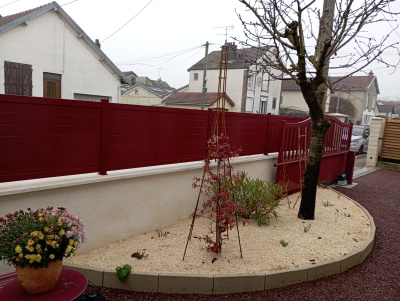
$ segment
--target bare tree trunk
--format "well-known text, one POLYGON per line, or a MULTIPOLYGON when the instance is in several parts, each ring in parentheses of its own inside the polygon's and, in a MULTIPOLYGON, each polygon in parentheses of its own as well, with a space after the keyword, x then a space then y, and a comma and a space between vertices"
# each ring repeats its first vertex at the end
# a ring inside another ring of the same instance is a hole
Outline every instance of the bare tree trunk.
POLYGON ((324 116, 321 122, 315 121, 311 121, 311 133, 309 155, 308 153, 307 163, 304 175, 302 190, 302 197, 298 215, 299 218, 307 220, 314 220, 315 214, 316 192, 320 170, 320 164, 322 159, 325 137, 330 124, 324 116))

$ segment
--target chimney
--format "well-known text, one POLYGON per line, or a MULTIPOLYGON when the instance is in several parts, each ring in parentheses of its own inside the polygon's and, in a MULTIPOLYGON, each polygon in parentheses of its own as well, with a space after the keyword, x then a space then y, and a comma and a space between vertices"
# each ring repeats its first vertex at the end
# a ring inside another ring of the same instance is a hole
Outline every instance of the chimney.
POLYGON ((95 43, 100 49, 101 47, 101 45, 98 38, 97 40, 96 38, 95 43))
POLYGON ((230 42, 225 44, 228 48, 228 61, 231 61, 236 59, 236 55, 237 45, 235 45, 235 42, 230 42))
POLYGON ((374 75, 372 71, 373 70, 371 70, 368 76, 371 77, 375 76, 374 75))

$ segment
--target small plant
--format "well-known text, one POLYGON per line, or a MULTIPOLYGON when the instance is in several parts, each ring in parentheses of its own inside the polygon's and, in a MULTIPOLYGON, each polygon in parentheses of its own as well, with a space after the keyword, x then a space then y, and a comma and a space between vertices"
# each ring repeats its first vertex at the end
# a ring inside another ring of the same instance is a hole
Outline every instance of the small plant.
POLYGON ((280 240, 280 244, 284 247, 286 247, 289 243, 284 240, 280 240))
POLYGON ((144 249, 141 251, 137 250, 137 252, 135 252, 130 256, 133 258, 138 258, 136 259, 140 260, 144 258, 148 257, 148 254, 146 254, 146 249, 144 249))
POLYGON ((311 226, 311 224, 310 224, 306 226, 304 226, 304 232, 306 233, 310 230, 311 226))
POLYGON ((329 202, 331 201, 325 201, 327 202, 322 201, 323 206, 327 207, 332 206, 334 205, 329 202))
POLYGON ((171 232, 166 231, 162 232, 164 231, 160 230, 157 229, 156 231, 158 235, 158 237, 164 237, 164 238, 168 236, 170 233, 171 232))
POLYGON ((126 277, 126 276, 130 274, 131 272, 132 267, 128 264, 126 264, 121 268, 119 265, 116 269, 117 276, 119 280, 123 281, 126 277))
POLYGON ((259 179, 250 179, 246 173, 242 172, 236 180, 234 191, 234 198, 240 205, 244 212, 240 216, 246 219, 252 219, 256 220, 259 226, 268 225, 271 218, 277 219, 278 215, 276 210, 280 203, 283 192, 283 188, 277 184, 274 184, 267 181, 263 181, 259 179))

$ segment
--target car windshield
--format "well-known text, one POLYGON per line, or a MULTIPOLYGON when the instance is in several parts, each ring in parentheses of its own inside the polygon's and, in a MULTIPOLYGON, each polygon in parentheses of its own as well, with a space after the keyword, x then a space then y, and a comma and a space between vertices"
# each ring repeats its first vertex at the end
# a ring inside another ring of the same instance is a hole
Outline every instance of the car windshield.
POLYGON ((352 135, 355 136, 362 136, 363 134, 364 129, 362 128, 353 127, 352 135))

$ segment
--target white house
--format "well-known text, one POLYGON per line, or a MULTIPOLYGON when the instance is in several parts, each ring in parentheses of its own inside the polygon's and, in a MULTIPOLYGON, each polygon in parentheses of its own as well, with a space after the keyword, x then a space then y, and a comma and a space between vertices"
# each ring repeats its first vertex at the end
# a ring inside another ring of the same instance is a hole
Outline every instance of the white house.
MULTIPOLYGON (((230 110, 234 112, 244 112, 265 114, 270 113, 275 114, 279 114, 279 101, 281 90, 281 81, 274 81, 270 80, 270 73, 278 75, 279 71, 273 69, 268 72, 262 73, 258 71, 256 66, 251 64, 250 61, 254 61, 262 58, 266 53, 256 47, 239 49, 234 43, 227 43, 228 49, 227 79, 226 86, 226 92, 229 97, 234 103, 230 110)), ((208 55, 207 66, 207 92, 218 92, 219 74, 221 55, 221 51, 213 51, 208 55)), ((205 59, 204 58, 188 69, 189 73, 189 88, 188 92, 202 92, 202 89, 205 59)))
POLYGON ((87 35, 56 2, 33 9, 9 16, 0 16, 0 62, 4 70, 0 72, 0 93, 31 96, 70 99, 88 100, 97 101, 102 98, 106 98, 113 102, 120 102, 121 85, 128 83, 128 79, 101 50, 97 39, 95 44, 87 35))

